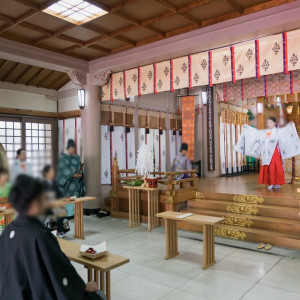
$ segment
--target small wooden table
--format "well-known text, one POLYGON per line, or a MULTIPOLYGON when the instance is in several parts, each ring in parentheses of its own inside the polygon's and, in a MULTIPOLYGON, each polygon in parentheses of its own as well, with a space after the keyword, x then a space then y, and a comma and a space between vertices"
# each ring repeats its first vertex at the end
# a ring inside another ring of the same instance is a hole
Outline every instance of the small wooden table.
POLYGON ((111 280, 110 271, 124 264, 129 263, 129 259, 121 256, 110 253, 98 259, 94 260, 82 256, 79 252, 81 245, 75 243, 67 240, 62 239, 58 239, 61 249, 71 261, 84 265, 87 269, 88 275, 88 281, 94 280, 97 283, 98 289, 102 290, 106 295, 108 300, 112 299, 111 298, 111 280))
POLYGON ((157 214, 156 216, 165 219, 165 227, 166 249, 166 255, 165 259, 171 258, 179 254, 178 249, 177 221, 187 222, 199 225, 203 225, 203 256, 202 269, 205 269, 216 263, 215 262, 215 252, 214 229, 214 225, 223 221, 225 219, 221 218, 194 214, 191 216, 183 218, 177 218, 180 216, 186 214, 172 211, 168 211, 157 214))
POLYGON ((75 232, 74 236, 75 238, 84 239, 84 234, 83 213, 83 203, 96 200, 96 198, 94 197, 87 196, 83 197, 74 199, 65 198, 65 199, 51 201, 48 206, 51 208, 63 207, 69 204, 74 204, 74 220, 75 232))
POLYGON ((0 217, 4 217, 4 225, 5 227, 9 225, 13 220, 15 214, 15 210, 13 209, 4 209, 6 210, 1 210, 0 213, 0 217))
POLYGON ((130 228, 141 225, 140 224, 140 191, 147 191, 148 211, 148 232, 155 228, 159 227, 159 219, 155 216, 159 211, 159 190, 162 190, 162 188, 150 188, 139 186, 123 186, 123 188, 128 189, 129 195, 129 226, 130 228))

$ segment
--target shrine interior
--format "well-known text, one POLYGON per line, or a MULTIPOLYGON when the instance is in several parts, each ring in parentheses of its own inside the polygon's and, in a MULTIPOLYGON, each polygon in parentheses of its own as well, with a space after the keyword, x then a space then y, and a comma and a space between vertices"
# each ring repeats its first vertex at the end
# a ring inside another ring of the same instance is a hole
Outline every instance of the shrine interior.
MULTIPOLYGON (((86 299, 87 290, 98 299, 126 300, 233 299, 300 299, 299 271, 300 265, 300 1, 293 0, 13 0, 0 0, 0 300, 21 299, 43 299, 35 296, 35 285, 29 284, 28 296, 22 298, 5 282, 21 276, 5 268, 5 261, 14 261, 8 247, 26 247, 16 243, 18 222, 23 217, 13 199, 21 175, 43 184, 48 209, 39 216, 42 225, 55 235, 55 244, 73 266, 66 276, 53 271, 61 286, 70 289, 56 299, 79 299, 86 299), (86 287, 82 291, 84 298, 71 287, 73 275, 86 287), (90 290, 89 282, 94 282, 96 290, 90 290)), ((55 285, 44 268, 45 281, 36 285, 55 285)))

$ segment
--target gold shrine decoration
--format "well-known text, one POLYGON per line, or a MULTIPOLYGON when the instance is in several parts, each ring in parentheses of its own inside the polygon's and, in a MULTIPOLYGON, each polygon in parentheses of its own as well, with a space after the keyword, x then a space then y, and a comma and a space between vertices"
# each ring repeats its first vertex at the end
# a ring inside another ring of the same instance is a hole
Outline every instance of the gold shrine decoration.
POLYGON ((223 223, 227 225, 239 226, 244 227, 251 227, 253 225, 253 221, 251 219, 235 217, 231 216, 225 216, 224 219, 223 223))
POLYGON ((101 125, 127 126, 132 127, 134 126, 133 121, 134 108, 115 105, 101 104, 101 116, 100 121, 101 119, 101 125))
POLYGON ((232 213, 241 214, 253 215, 257 215, 259 212, 258 208, 255 206, 251 206, 233 205, 228 205, 226 208, 227 211, 232 213))
POLYGON ((173 196, 166 196, 166 203, 173 204, 173 196))
POLYGON ((251 204, 262 204, 264 202, 264 198, 262 196, 252 195, 239 195, 237 194, 233 196, 233 201, 235 202, 251 204))
POLYGON ((194 191, 193 197, 198 200, 203 199, 205 199, 204 194, 202 192, 196 191, 195 193, 194 191))
POLYGON ((248 114, 246 113, 244 113, 232 111, 228 109, 224 109, 221 113, 222 121, 222 123, 233 124, 241 125, 249 123, 248 122, 248 114))
POLYGON ((229 239, 244 240, 246 237, 246 233, 242 231, 230 229, 221 226, 216 228, 215 229, 215 235, 219 236, 220 237, 231 238, 229 239))

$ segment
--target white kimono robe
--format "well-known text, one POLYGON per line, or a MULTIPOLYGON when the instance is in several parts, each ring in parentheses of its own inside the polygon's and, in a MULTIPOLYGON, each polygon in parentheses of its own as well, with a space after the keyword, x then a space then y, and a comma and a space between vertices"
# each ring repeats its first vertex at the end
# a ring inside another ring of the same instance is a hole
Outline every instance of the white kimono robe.
POLYGON ((290 158, 296 156, 300 154, 300 141, 294 123, 290 121, 285 127, 279 128, 275 128, 271 131, 271 135, 267 139, 266 136, 268 130, 258 130, 250 126, 245 124, 242 133, 239 138, 238 142, 235 147, 235 151, 243 154, 244 155, 256 158, 262 158, 262 165, 269 165, 273 156, 276 146, 278 146, 282 159, 290 158))

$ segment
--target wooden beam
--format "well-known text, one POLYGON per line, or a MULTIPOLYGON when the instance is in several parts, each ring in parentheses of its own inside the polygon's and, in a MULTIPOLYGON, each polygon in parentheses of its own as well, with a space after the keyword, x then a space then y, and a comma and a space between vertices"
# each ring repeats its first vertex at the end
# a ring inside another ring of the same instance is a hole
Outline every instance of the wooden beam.
POLYGON ((68 76, 66 73, 63 73, 61 74, 57 77, 53 78, 52 82, 51 80, 50 83, 44 85, 46 86, 43 86, 49 89, 53 89, 53 85, 62 79, 63 77, 68 76))
POLYGON ((30 81, 31 82, 36 78, 41 75, 42 72, 46 70, 44 68, 40 68, 42 69, 37 70, 37 72, 33 74, 32 75, 26 82, 23 83, 26 85, 30 85, 30 81))
POLYGON ((18 77, 13 80, 13 83, 18 83, 21 78, 31 69, 34 67, 32 66, 28 66, 23 70, 24 71, 20 73, 18 77))
POLYGON ((214 0, 195 0, 190 3, 185 5, 184 5, 180 7, 179 7, 178 11, 181 12, 185 12, 190 10, 204 5, 211 2, 216 1, 214 0))
POLYGON ((58 113, 54 112, 49 112, 33 110, 17 109, 9 108, 5 108, 1 107, 0 109, 0 113, 3 114, 18 115, 31 116, 44 117, 57 118, 59 117, 58 113))
POLYGON ((9 62, 8 60, 5 60, 0 67, 0 74, 1 72, 5 67, 5 65, 6 67, 9 62))
POLYGON ((81 116, 81 110, 76 110, 72 111, 62 112, 58 113, 59 120, 60 119, 66 119, 70 118, 79 117, 81 116))
POLYGON ((56 84, 55 86, 54 84, 54 89, 57 90, 58 90, 70 81, 70 79, 68 75, 67 77, 66 75, 65 80, 61 81, 57 81, 56 84))
POLYGON ((47 74, 40 78, 40 79, 35 85, 36 87, 40 87, 42 82, 47 78, 45 77, 49 77, 53 75, 56 71, 52 70, 47 76, 47 74))
POLYGON ((124 0, 115 5, 110 8, 110 12, 113 13, 129 5, 139 1, 140 0, 124 0))
MULTIPOLYGON (((1 77, 1 81, 6 82, 7 77, 11 74, 11 72, 14 68, 19 67, 17 66, 21 64, 20 63, 9 61, 7 61, 11 63, 10 67, 8 72, 5 73, 3 77, 1 77)), ((0 74, 3 73, 2 71, 0 74)))
POLYGON ((242 7, 233 0, 226 0, 226 1, 230 6, 241 14, 243 14, 244 10, 242 7))

